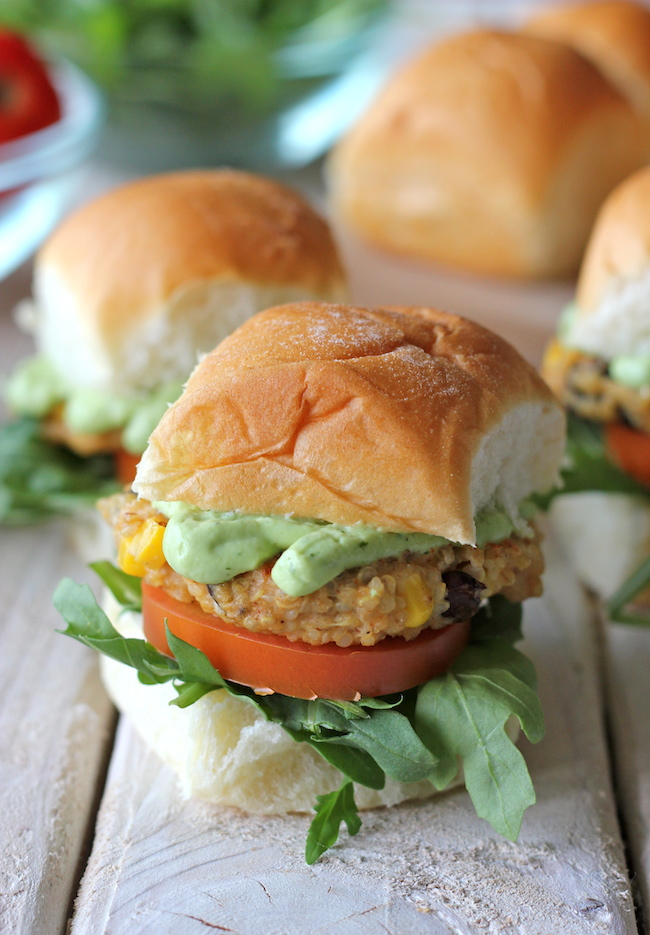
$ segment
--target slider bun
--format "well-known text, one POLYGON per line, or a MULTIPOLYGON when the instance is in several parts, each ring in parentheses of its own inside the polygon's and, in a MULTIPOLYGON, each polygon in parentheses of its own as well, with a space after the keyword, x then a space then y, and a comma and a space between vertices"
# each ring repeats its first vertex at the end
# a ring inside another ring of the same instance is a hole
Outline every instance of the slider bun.
MULTIPOLYGON (((295 742, 280 725, 266 721, 253 706, 220 690, 209 693, 187 708, 182 709, 168 704, 177 695, 170 684, 146 686, 139 682, 135 670, 103 656, 100 661, 102 678, 109 694, 118 708, 129 717, 138 732, 159 757, 178 774, 184 793, 223 805, 234 806, 256 814, 284 814, 288 812, 312 812, 316 796, 332 791, 341 786, 342 774, 327 762, 308 744, 295 742)), ((355 798, 360 808, 370 808, 433 795, 437 792, 429 780, 405 784, 387 777, 385 786, 381 791, 355 785, 355 798)), ((142 638, 141 615, 134 612, 123 612, 109 593, 104 600, 105 610, 125 637, 142 638)), ((513 740, 518 735, 518 722, 512 718, 507 725, 507 732, 513 740)), ((463 782, 460 774, 451 785, 463 782)))
POLYGON ((553 485, 564 446, 564 420, 561 408, 535 370, 505 341, 471 321, 431 309, 369 309, 299 302, 265 311, 250 319, 202 361, 193 374, 182 397, 163 416, 138 467, 134 489, 147 500, 185 501, 200 508, 319 518, 348 526, 358 522, 386 529, 437 534, 459 542, 475 541, 474 513, 497 503, 516 515, 520 499, 553 485))
POLYGON ((576 270, 599 204, 619 181, 646 161, 646 122, 597 69, 569 46, 525 35, 481 29, 451 36, 428 49, 393 77, 371 107, 338 146, 330 162, 331 199, 334 212, 356 232, 382 248, 482 274, 518 277, 562 276, 576 270))
POLYGON ((589 0, 581 3, 563 3, 550 6, 534 14, 523 27, 527 33, 567 43, 593 62, 624 95, 629 98, 643 115, 650 121, 650 10, 645 4, 626 0, 589 0))
POLYGON ((650 354, 650 217, 650 167, 634 173, 613 191, 602 207, 592 233, 580 274, 577 291, 577 313, 566 342, 606 359, 623 354, 650 354))
POLYGON ((66 219, 38 254, 35 271, 35 337, 39 351, 49 357, 72 384, 128 392, 186 377, 196 364, 198 352, 206 352, 244 320, 268 305, 304 298, 341 299, 345 294, 345 278, 328 226, 300 195, 278 183, 254 175, 226 170, 181 172, 138 180, 101 196, 66 219))

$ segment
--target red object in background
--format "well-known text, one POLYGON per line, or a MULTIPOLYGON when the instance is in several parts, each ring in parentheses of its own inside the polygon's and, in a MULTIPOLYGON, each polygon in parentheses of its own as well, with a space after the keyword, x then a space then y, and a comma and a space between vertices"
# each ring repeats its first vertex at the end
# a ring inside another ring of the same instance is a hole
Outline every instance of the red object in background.
POLYGON ((133 455, 120 448, 115 453, 116 473, 119 481, 126 485, 131 485, 135 479, 137 465, 141 459, 142 455, 133 455))
POLYGON ((650 435, 621 423, 609 423, 605 429, 605 435, 607 451, 616 464, 640 483, 650 488, 650 435))
POLYGON ((0 30, 0 143, 11 141, 55 123, 61 116, 60 102, 43 63, 23 38, 12 32, 0 30))

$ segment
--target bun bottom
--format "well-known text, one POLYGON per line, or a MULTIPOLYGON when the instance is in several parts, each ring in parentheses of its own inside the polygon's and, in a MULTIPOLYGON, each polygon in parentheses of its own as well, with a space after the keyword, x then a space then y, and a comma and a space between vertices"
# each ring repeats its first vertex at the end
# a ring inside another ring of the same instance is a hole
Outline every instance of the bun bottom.
MULTIPOLYGON (((291 812, 312 812, 316 797, 338 788, 344 776, 307 744, 295 742, 278 724, 267 722, 253 706, 220 690, 209 693, 187 708, 182 709, 168 704, 177 695, 170 684, 147 686, 139 682, 134 669, 102 656, 101 673, 108 693, 119 710, 129 718, 140 735, 162 760, 177 773, 184 794, 257 814, 281 815, 291 812)), ((393 805, 407 800, 428 798, 438 792, 428 780, 404 784, 387 777, 384 790, 373 790, 355 784, 355 800, 360 810, 393 805)), ((111 594, 103 600, 104 608, 123 635, 141 637, 141 615, 133 612, 122 613, 111 594)), ((507 725, 508 734, 514 739, 518 733, 518 722, 513 717, 507 725)), ((448 788, 463 784, 462 770, 448 788)))
POLYGON ((551 526, 568 561, 578 578, 601 598, 608 599, 650 553, 650 504, 644 499, 623 494, 608 494, 597 491, 562 495, 555 500, 550 511, 551 526))

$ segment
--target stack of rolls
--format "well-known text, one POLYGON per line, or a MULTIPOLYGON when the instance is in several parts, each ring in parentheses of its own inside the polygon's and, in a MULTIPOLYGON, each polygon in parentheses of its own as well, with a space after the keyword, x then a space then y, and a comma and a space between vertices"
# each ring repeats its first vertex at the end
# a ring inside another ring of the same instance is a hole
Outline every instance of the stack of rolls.
POLYGON ((647 122, 623 94, 595 66, 567 44, 513 32, 478 29, 443 38, 400 69, 334 151, 329 166, 331 209, 344 225, 379 248, 477 274, 529 279, 570 275, 576 271, 599 206, 615 185, 645 162, 648 150, 647 122))

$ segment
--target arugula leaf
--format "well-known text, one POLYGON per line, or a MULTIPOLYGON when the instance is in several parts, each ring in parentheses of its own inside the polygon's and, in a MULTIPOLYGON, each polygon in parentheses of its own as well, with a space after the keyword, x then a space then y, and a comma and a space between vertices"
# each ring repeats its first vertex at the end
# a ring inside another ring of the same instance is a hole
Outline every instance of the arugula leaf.
POLYGON ((495 595, 478 612, 471 621, 471 643, 481 642, 486 639, 501 638, 512 644, 522 639, 522 620, 523 612, 521 604, 512 602, 500 595, 495 595))
POLYGON ((174 687, 177 692, 178 697, 170 701, 170 705, 174 705, 183 708, 187 707, 199 700, 202 697, 215 689, 215 686, 197 683, 175 683, 174 687))
POLYGON ((114 465, 112 456, 104 455, 82 458, 65 447, 51 443, 41 437, 39 421, 24 417, 0 426, 0 524, 16 526, 35 523, 55 518, 92 506, 97 499, 119 490, 120 486, 114 477, 114 465))
POLYGON ((104 654, 137 670, 141 680, 149 684, 167 681, 179 677, 178 664, 172 659, 163 655, 144 640, 124 638, 113 626, 105 612, 101 609, 88 585, 79 585, 66 578, 58 584, 53 597, 53 604, 67 624, 66 630, 61 632, 104 654))
POLYGON ((513 713, 518 719, 525 733, 532 742, 538 742, 544 735, 543 717, 536 690, 536 679, 533 665, 527 658, 503 639, 497 638, 478 644, 469 644, 447 673, 421 686, 418 692, 415 718, 416 730, 440 760, 431 778, 438 789, 444 789, 458 772, 458 757, 464 767, 465 783, 478 815, 488 820, 493 827, 511 841, 517 840, 524 810, 535 801, 535 795, 523 756, 505 732, 505 723, 513 713))
POLYGON ((357 747, 371 754, 378 766, 391 777, 403 782, 416 782, 431 776, 437 765, 437 757, 424 745, 407 717, 397 711, 376 711, 369 719, 350 721, 350 728, 347 733, 329 738, 330 742, 357 747))
POLYGON ((370 754, 355 747, 324 741, 315 742, 309 737, 306 742, 310 742, 324 759, 353 781, 369 788, 379 790, 385 787, 385 773, 370 754))
POLYGON ((88 640, 111 639, 119 636, 118 632, 113 626, 105 612, 100 608, 93 593, 88 585, 79 585, 68 578, 64 578, 59 582, 53 597, 53 604, 68 625, 65 634, 84 642, 88 640))
POLYGON ((609 616, 613 621, 642 626, 650 626, 650 608, 638 609, 634 607, 634 599, 643 591, 650 586, 650 556, 623 583, 609 600, 607 606, 609 616))
POLYGON ((177 637, 166 626, 166 635, 169 648, 175 658, 182 676, 182 680, 186 682, 194 682, 212 687, 226 688, 226 682, 210 662, 203 652, 177 637))
POLYGON ((360 829, 361 823, 354 798, 354 792, 352 782, 347 778, 338 789, 330 793, 317 796, 316 816, 312 821, 308 833, 305 852, 305 857, 307 864, 311 865, 328 849, 334 845, 338 839, 341 822, 345 822, 350 835, 356 835, 360 829))
POLYGON ((126 573, 108 561, 98 561, 89 564, 89 566, 109 589, 118 602, 125 611, 141 611, 142 605, 142 582, 140 578, 126 573))

